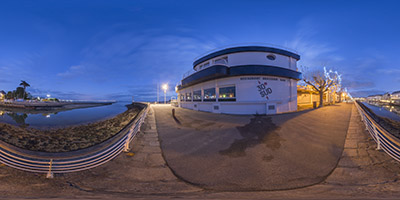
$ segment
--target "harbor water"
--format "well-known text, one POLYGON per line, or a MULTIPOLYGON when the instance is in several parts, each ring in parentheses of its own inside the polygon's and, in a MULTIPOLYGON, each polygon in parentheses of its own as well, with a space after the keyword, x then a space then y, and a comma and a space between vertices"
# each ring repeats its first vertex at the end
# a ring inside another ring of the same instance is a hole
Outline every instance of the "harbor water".
POLYGON ((59 110, 47 111, 39 110, 41 111, 32 110, 16 109, 4 108, 0 107, 0 123, 5 123, 22 126, 36 128, 48 128, 63 127, 73 125, 88 124, 86 123, 94 122, 111 118, 127 110, 127 107, 124 105, 130 104, 130 102, 117 102, 110 105, 106 105, 94 107, 82 108, 70 110, 59 110))

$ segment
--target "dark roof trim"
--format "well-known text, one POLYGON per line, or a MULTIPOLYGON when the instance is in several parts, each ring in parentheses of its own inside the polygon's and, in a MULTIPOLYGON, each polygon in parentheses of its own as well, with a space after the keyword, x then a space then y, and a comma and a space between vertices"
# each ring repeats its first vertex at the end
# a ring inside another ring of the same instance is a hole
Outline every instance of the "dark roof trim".
POLYGON ((274 66, 262 65, 244 65, 228 67, 223 65, 215 65, 210 67, 203 70, 197 72, 189 76, 182 80, 182 85, 178 85, 178 90, 197 84, 204 82, 221 78, 238 76, 249 75, 266 75, 282 77, 298 80, 302 79, 301 73, 293 70, 274 66))
POLYGON ((223 55, 232 53, 245 52, 269 52, 283 55, 295 58, 296 60, 300 60, 300 55, 299 55, 295 53, 291 52, 281 49, 271 47, 257 46, 240 46, 242 47, 238 47, 228 48, 211 53, 198 59, 193 63, 193 67, 207 60, 223 55))
POLYGON ((395 94, 400 93, 400 89, 399 91, 395 91, 391 94, 395 94))

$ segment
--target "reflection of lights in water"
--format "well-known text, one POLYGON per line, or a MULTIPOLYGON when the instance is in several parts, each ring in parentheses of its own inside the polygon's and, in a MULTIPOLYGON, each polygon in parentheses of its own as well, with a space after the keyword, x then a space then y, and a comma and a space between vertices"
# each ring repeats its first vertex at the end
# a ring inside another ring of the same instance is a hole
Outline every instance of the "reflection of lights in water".
POLYGON ((46 115, 46 118, 50 118, 50 115, 46 115))
POLYGON ((0 116, 4 115, 6 113, 4 111, 0 111, 0 116))

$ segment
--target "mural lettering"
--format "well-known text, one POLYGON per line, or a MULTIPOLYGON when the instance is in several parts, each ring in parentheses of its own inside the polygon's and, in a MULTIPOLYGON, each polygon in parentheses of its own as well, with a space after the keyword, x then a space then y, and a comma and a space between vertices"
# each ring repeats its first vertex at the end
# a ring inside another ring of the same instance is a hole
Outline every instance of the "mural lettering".
POLYGON ((262 97, 266 97, 264 98, 269 99, 268 95, 272 93, 272 89, 269 87, 267 87, 267 82, 261 83, 263 82, 258 81, 258 83, 257 87, 259 92, 261 96, 262 97))

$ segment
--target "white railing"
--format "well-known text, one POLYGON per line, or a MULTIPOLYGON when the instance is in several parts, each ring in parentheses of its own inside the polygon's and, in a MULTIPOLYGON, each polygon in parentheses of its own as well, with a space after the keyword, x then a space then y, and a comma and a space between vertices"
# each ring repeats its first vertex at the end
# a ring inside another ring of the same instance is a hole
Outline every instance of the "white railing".
POLYGON ((356 101, 355 104, 361 116, 361 118, 370 134, 377 144, 377 149, 379 150, 381 149, 394 159, 398 161, 400 161, 400 139, 394 136, 386 130, 374 119, 372 118, 370 113, 361 106, 360 107, 360 103, 356 101))
POLYGON ((84 149, 76 151, 56 153, 40 152, 30 151, 13 146, 3 142, 0 142, 0 162, 8 166, 25 171, 40 173, 46 173, 48 178, 52 178, 54 173, 67 173, 85 170, 99 166, 113 159, 123 151, 128 151, 130 142, 131 142, 139 131, 147 115, 149 108, 149 104, 145 104, 143 109, 138 113, 132 121, 117 134, 103 143, 84 149))

